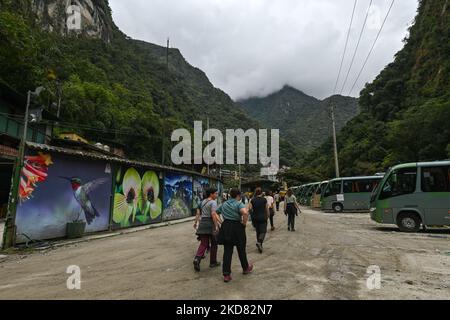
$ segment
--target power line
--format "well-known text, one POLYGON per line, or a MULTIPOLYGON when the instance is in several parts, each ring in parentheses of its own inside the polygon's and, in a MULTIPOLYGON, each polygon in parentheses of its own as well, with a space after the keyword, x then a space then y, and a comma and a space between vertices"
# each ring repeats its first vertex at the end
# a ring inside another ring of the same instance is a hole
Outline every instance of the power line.
MULTIPOLYGON (((339 164, 337 144, 337 136, 336 129, 335 112, 333 103, 330 98, 330 104, 332 123, 333 144, 334 148, 335 165, 336 171, 336 177, 340 176, 339 164)), ((335 95, 336 91, 339 81, 348 46, 351 30, 353 23, 356 8, 358 0, 355 0, 352 12, 350 24, 347 33, 345 45, 338 74, 333 92, 333 95, 335 95)))
POLYGON ((384 20, 377 35, 369 52, 359 73, 349 92, 349 96, 351 94, 357 83, 369 59, 373 51, 378 40, 383 29, 391 11, 393 6, 395 2, 395 0, 392 0, 391 4, 386 15, 384 20))
POLYGON ((340 94, 342 95, 350 73, 354 63, 359 47, 367 22, 370 11, 373 1, 374 0, 370 0, 369 6, 360 32, 359 38, 351 60, 344 82, 341 89, 340 94))
POLYGON ((338 74, 333 92, 333 95, 336 94, 336 91, 340 77, 342 70, 343 65, 348 46, 351 30, 353 24, 355 11, 357 4, 358 0, 355 0, 354 3, 351 19, 348 31, 347 33, 345 46, 338 74))

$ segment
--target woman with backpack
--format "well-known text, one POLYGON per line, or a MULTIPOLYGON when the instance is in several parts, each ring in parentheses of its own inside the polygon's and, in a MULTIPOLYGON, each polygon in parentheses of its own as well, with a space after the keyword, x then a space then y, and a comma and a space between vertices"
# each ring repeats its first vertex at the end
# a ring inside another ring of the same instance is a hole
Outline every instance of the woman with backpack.
POLYGON ((287 214, 288 218, 288 231, 296 232, 295 231, 295 217, 299 215, 297 214, 302 212, 301 211, 296 199, 295 195, 293 193, 292 189, 289 189, 285 198, 284 205, 284 211, 286 216, 287 214))
POLYGON ((221 215, 223 220, 218 237, 218 242, 222 245, 224 245, 223 266, 223 270, 224 282, 228 283, 232 280, 231 273, 231 265, 234 246, 236 246, 242 269, 244 275, 250 274, 253 270, 253 265, 248 262, 246 251, 246 231, 245 231, 248 219, 248 211, 245 206, 241 201, 241 192, 237 189, 232 189, 230 192, 230 199, 225 202, 217 211, 221 215))
POLYGON ((217 189, 211 188, 206 191, 206 198, 201 203, 198 209, 194 225, 194 229, 197 229, 196 234, 200 243, 195 257, 193 262, 195 271, 199 272, 201 260, 205 257, 207 251, 210 251, 210 268, 214 268, 220 266, 220 264, 217 260, 217 253, 218 245, 216 239, 216 235, 219 227, 220 219, 216 211, 217 209, 217 204, 216 200, 219 195, 217 189))

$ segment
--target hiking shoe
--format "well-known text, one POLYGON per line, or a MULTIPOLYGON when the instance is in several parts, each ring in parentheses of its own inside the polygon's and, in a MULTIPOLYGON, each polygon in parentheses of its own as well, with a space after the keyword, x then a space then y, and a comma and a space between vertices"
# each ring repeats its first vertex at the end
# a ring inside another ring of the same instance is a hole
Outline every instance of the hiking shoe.
POLYGON ((232 279, 231 275, 225 275, 224 278, 224 282, 227 283, 231 281, 232 279))
POLYGON ((200 266, 201 258, 195 258, 193 262, 194 268, 194 269, 196 272, 200 272, 200 266))
POLYGON ((249 265, 246 270, 243 271, 244 276, 245 275, 249 275, 248 274, 252 273, 253 269, 253 264, 249 264, 249 265))
POLYGON ((220 267, 221 265, 221 263, 219 262, 214 262, 216 263, 211 263, 209 267, 212 268, 220 267))

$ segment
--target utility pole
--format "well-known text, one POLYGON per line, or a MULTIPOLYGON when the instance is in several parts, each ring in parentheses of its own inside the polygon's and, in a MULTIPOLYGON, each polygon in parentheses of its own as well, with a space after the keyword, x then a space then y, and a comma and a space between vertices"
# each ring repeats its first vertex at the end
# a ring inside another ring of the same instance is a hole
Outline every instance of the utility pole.
POLYGON ((166 54, 166 58, 167 72, 169 69, 169 52, 170 42, 170 38, 167 38, 167 43, 166 54))
POLYGON ((16 227, 15 223, 16 219, 17 206, 19 201, 19 188, 21 172, 24 164, 24 160, 25 148, 26 143, 28 126, 29 110, 31 99, 32 92, 28 90, 27 97, 27 102, 25 111, 23 132, 19 147, 19 154, 16 163, 12 184, 12 188, 9 202, 8 207, 8 211, 5 224, 5 228, 3 236, 3 249, 6 249, 15 246, 15 241, 16 227))
POLYGON ((60 80, 57 80, 57 93, 58 97, 57 108, 57 117, 59 120, 60 116, 61 108, 62 90, 62 85, 60 80))
MULTIPOLYGON (((209 121, 209 117, 207 117, 207 129, 208 137, 207 135, 208 143, 210 142, 209 139, 210 139, 209 132, 209 125, 210 127, 209 121)), ((210 174, 210 167, 209 160, 208 158, 207 171, 209 177, 210 174)), ((208 153, 209 151, 209 146, 208 148, 208 153)), ((220 174, 221 176, 221 173, 220 174)))
MULTIPOLYGON (((162 135, 162 160, 161 162, 164 167, 165 163, 165 129, 166 111, 168 107, 168 97, 166 97, 166 103, 163 107, 163 114, 162 135)), ((166 57, 166 75, 167 85, 166 90, 168 89, 169 75, 169 56, 170 38, 167 38, 166 57)), ((166 94, 168 94, 167 91, 166 94)))
POLYGON ((337 140, 336 130, 335 111, 335 107, 333 102, 331 102, 331 114, 332 122, 333 138, 334 150, 335 166, 336 174, 336 178, 339 178, 340 176, 339 163, 338 155, 337 140))

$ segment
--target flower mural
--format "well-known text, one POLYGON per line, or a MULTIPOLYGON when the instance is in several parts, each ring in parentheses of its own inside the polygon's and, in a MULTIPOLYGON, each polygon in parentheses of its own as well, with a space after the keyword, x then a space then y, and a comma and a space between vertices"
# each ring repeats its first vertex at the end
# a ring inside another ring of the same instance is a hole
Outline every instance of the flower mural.
POLYGON ((160 191, 160 184, 157 173, 151 171, 147 171, 143 174, 142 179, 140 173, 134 168, 129 168, 125 173, 122 180, 121 174, 122 170, 119 170, 117 177, 117 186, 114 201, 113 221, 117 227, 122 228, 146 224, 158 219, 161 215, 162 211, 162 202, 159 197, 160 191))
POLYGON ((158 177, 155 172, 151 171, 147 171, 144 175, 142 181, 142 185, 140 202, 140 206, 139 206, 144 217, 147 217, 147 215, 150 215, 151 219, 156 219, 161 215, 162 211, 162 202, 159 198, 160 188, 160 183, 158 177))
POLYGON ((51 155, 47 154, 39 153, 37 156, 26 156, 24 159, 24 165, 21 172, 20 182, 19 189, 19 195, 21 202, 23 202, 30 199, 37 186, 38 182, 44 182, 48 177, 48 170, 49 166, 53 164, 52 160, 51 155))

